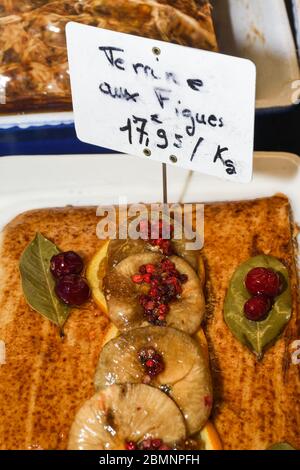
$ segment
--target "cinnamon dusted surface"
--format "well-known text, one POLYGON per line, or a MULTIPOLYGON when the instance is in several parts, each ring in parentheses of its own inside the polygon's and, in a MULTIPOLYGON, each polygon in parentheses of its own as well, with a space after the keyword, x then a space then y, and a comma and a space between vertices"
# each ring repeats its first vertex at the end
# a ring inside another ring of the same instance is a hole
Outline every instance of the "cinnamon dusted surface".
MULTIPOLYGON (((293 340, 300 339, 296 273, 289 204, 286 198, 278 196, 254 201, 207 204, 205 208, 205 245, 202 253, 206 264, 207 315, 205 329, 209 345, 215 396, 213 419, 226 449, 265 449, 276 442, 286 441, 300 449, 300 381, 299 366, 291 366, 288 346, 293 340), (262 362, 258 363, 254 355, 235 339, 225 324, 223 318, 223 302, 231 276, 238 265, 250 257, 262 252, 278 257, 289 268, 293 295, 293 312, 291 321, 280 339, 266 353, 262 362)), ((68 433, 76 411, 84 401, 93 394, 93 377, 108 321, 92 302, 80 309, 73 309, 65 327, 65 338, 60 338, 57 327, 27 306, 22 294, 18 269, 19 257, 38 230, 64 250, 72 249, 82 255, 86 263, 102 244, 96 237, 96 208, 67 208, 61 209, 48 209, 34 211, 20 215, 3 230, 0 248, 0 339, 6 342, 7 363, 0 366, 0 449, 66 449, 68 433)))
POLYGON ((78 407, 93 394, 93 378, 108 321, 92 301, 81 309, 73 309, 65 326, 65 337, 61 338, 57 327, 28 307, 22 294, 18 268, 19 260, 22 252, 38 230, 54 242, 63 250, 74 250, 83 256, 86 263, 102 243, 96 238, 96 225, 99 220, 96 216, 96 208, 77 209, 68 208, 33 211, 20 216, 7 226, 2 235, 0 273, 0 339, 6 342, 6 364, 0 366, 0 449, 66 449, 69 430, 78 407))
POLYGON ((203 253, 206 266, 207 282, 207 315, 205 330, 208 339, 213 378, 215 402, 213 420, 224 444, 225 449, 266 449, 273 444, 280 442, 287 442, 300 449, 300 366, 291 365, 291 357, 288 347, 295 340, 300 338, 300 325, 297 277, 290 216, 290 207, 287 199, 281 196, 254 201, 207 205, 205 211, 205 243, 203 253), (227 288, 233 273, 238 266, 249 258, 262 253, 277 257, 287 266, 290 274, 293 299, 293 308, 292 319, 279 340, 266 352, 263 360, 259 363, 251 352, 238 342, 227 327, 223 318, 223 306, 227 288))

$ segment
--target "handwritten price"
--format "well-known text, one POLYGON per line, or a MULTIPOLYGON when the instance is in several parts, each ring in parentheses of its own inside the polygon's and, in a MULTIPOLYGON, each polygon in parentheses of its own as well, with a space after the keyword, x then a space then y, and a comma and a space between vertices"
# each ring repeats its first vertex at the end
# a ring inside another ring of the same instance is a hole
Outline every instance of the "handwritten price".
MULTIPOLYGON (((179 99, 174 106, 172 98, 174 94, 174 88, 186 87, 193 92, 198 93, 203 90, 204 84, 200 78, 188 78, 181 82, 176 73, 167 70, 162 74, 149 65, 138 62, 129 65, 135 76, 141 76, 153 82, 153 95, 154 101, 160 109, 147 117, 135 114, 130 115, 127 119, 119 128, 121 132, 127 134, 128 144, 133 145, 139 144, 145 151, 151 153, 148 147, 171 151, 175 149, 182 149, 186 144, 186 139, 195 138, 189 158, 190 163, 201 154, 201 150, 206 141, 199 131, 200 126, 213 129, 224 128, 224 118, 213 114, 207 115, 203 113, 195 112, 187 107, 183 107, 179 99), (179 124, 174 132, 164 121, 170 122, 170 111, 179 124), (161 79, 170 84, 170 87, 155 86, 161 79), (163 118, 167 111, 167 117, 163 118), (182 129, 180 133, 177 128, 182 129), (149 135, 152 135, 152 142, 149 135), (155 128, 153 133, 153 125, 155 128)), ((104 81, 99 84, 99 91, 114 100, 122 100, 134 103, 141 104, 142 98, 139 91, 116 85, 104 81)), ((123 57, 124 49, 110 46, 102 46, 98 49, 105 54, 109 66, 125 73, 127 66, 123 57)), ((225 158, 230 149, 226 146, 217 145, 212 156, 213 163, 221 162, 227 174, 232 175, 238 173, 233 159, 225 158)))
POLYGON ((250 183, 253 171, 253 146, 255 109, 256 73, 254 64, 248 60, 171 43, 77 23, 71 21, 66 26, 68 57, 76 134, 81 141, 115 151, 158 162, 175 164, 177 168, 193 171, 238 183, 250 183))
MULTIPOLYGON (((138 142, 141 146, 149 147, 150 143, 148 128, 148 120, 145 118, 132 115, 132 117, 127 119, 126 125, 119 128, 121 132, 127 132, 128 141, 132 146, 134 137, 135 135, 138 142)), ((156 130, 156 134, 158 141, 154 143, 154 146, 161 149, 168 149, 170 146, 178 149, 182 148, 184 141, 184 135, 175 133, 168 135, 167 131, 161 127, 156 130)), ((222 148, 219 144, 218 146, 212 162, 216 163, 218 160, 225 166, 226 171, 229 175, 236 174, 236 170, 233 160, 223 158, 223 153, 228 151, 227 147, 222 148)), ((199 137, 197 140, 189 160, 192 161, 196 155, 200 146, 203 142, 205 138, 199 137)), ((161 125, 163 121, 160 121, 158 115, 151 115, 151 121, 161 125)), ((196 128, 192 127, 192 134, 188 125, 186 128, 186 135, 190 136, 194 136, 196 128)))

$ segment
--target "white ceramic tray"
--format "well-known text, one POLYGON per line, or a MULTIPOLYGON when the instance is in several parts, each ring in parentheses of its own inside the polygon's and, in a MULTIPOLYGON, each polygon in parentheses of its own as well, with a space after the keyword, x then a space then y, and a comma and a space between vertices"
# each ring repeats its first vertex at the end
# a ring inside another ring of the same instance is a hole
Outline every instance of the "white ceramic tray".
MULTIPOLYGON (((300 77, 296 51, 286 10, 284 0, 210 0, 214 6, 214 16, 219 45, 222 52, 247 58, 253 60, 257 66, 257 108, 272 108, 282 106, 290 106, 292 102, 292 83, 300 77)), ((16 126, 23 128, 34 126, 68 124, 73 122, 73 112, 68 112, 20 115, 0 116, 0 128, 8 128, 16 126)))
MULTIPOLYGON (((128 203, 137 202, 158 202, 162 200, 161 168, 160 164, 124 155, 104 155, 40 156, 4 157, 0 158, 0 229, 16 215, 30 209, 46 207, 60 207, 68 204, 79 205, 95 205, 119 203, 119 196, 127 199, 128 203)), ((254 176, 252 182, 244 185, 225 181, 169 166, 168 173, 169 202, 201 202, 249 199, 273 195, 279 192, 284 193, 290 198, 296 222, 300 223, 300 158, 294 155, 281 153, 256 153, 254 161, 254 176)))

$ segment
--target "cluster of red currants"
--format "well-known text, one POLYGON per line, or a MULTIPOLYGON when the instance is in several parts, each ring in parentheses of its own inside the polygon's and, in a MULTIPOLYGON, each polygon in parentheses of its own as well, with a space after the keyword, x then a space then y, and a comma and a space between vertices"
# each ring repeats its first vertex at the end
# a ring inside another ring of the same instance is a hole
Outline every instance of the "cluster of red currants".
POLYGON ((156 351, 153 347, 149 346, 140 350, 138 354, 138 357, 147 375, 151 379, 155 377, 165 370, 165 364, 162 355, 156 351))
POLYGON ((63 252, 53 256, 50 262, 50 271, 56 280, 55 292, 59 299, 64 303, 69 306, 77 307, 80 306, 88 300, 90 296, 90 289, 88 283, 82 276, 84 265, 82 258, 76 253, 72 251, 63 252))
POLYGON ((138 444, 132 441, 126 442, 125 446, 127 451, 128 450, 171 450, 171 448, 165 444, 163 442, 161 439, 152 439, 148 438, 150 439, 145 439, 145 440, 138 444))
POLYGON ((244 312, 247 319, 253 321, 261 321, 267 318, 268 315, 272 308, 275 298, 282 293, 283 288, 283 284, 281 275, 270 268, 257 267, 249 271, 245 279, 245 285, 248 291, 253 296, 244 304, 244 312))
POLYGON ((144 283, 149 285, 149 289, 147 294, 143 294, 139 296, 139 301, 144 310, 144 314, 148 322, 155 325, 161 326, 165 325, 166 317, 169 311, 169 304, 178 298, 182 292, 182 285, 188 281, 187 275, 179 273, 173 262, 166 258, 164 258, 161 262, 155 265, 153 264, 142 265, 139 269, 139 273, 132 276, 132 281, 136 284, 142 284, 144 283))
POLYGON ((152 224, 148 221, 140 221, 140 230, 142 238, 147 241, 153 246, 158 248, 165 256, 171 256, 173 253, 171 239, 174 233, 174 226, 171 224, 169 225, 161 219, 157 221, 152 223, 152 224))

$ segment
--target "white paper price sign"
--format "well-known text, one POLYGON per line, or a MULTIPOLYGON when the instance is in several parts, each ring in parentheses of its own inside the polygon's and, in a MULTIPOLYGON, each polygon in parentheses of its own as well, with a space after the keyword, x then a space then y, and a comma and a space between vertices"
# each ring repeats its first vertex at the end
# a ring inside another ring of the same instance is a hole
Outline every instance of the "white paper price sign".
POLYGON ((250 182, 252 175, 253 146, 256 68, 251 61, 246 60, 97 28, 71 22, 67 26, 67 42, 76 130, 78 138, 84 142, 149 159, 171 164, 238 182, 250 182))

